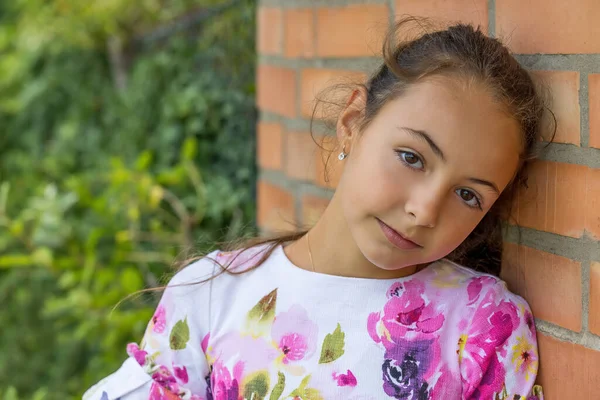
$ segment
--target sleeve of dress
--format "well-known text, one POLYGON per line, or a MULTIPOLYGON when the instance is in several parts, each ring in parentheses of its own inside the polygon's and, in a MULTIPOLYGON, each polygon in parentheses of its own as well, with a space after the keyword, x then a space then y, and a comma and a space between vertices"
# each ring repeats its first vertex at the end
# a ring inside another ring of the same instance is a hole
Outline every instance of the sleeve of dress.
POLYGON ((482 290, 471 322, 461 336, 459 343, 459 358, 463 390, 463 400, 485 399, 496 399, 543 400, 542 388, 535 384, 539 362, 535 324, 529 305, 524 299, 508 291, 504 282, 497 281, 482 290))
POLYGON ((209 330, 210 292, 212 281, 198 284, 198 282, 214 276, 215 266, 212 260, 216 256, 216 252, 178 272, 168 284, 153 316, 148 325, 141 344, 130 343, 127 347, 128 358, 118 370, 96 384, 84 394, 83 400, 205 400, 211 396, 208 392, 209 368, 204 349, 208 340, 209 330))

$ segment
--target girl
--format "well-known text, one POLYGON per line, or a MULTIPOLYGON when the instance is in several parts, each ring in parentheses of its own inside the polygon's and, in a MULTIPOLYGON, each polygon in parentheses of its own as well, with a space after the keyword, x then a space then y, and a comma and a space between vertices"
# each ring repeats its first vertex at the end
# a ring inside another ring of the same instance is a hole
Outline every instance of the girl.
POLYGON ((255 243, 234 251, 213 253, 180 271, 170 282, 139 346, 128 345, 129 357, 120 369, 90 389, 83 398, 92 400, 185 399, 191 400, 376 399, 542 399, 541 387, 534 385, 539 364, 534 319, 525 300, 509 292, 497 275, 499 213, 506 208, 529 160, 540 129, 544 107, 531 79, 501 43, 466 25, 458 25, 394 45, 395 33, 384 44, 384 63, 363 87, 353 90, 337 120, 336 131, 344 170, 336 192, 318 223, 309 231, 255 243))

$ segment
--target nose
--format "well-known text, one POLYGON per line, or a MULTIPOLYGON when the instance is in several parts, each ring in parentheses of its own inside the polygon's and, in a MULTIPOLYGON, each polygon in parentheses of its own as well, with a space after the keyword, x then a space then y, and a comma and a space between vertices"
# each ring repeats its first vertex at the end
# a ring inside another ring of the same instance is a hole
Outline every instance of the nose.
POLYGON ((405 205, 405 212, 411 216, 415 225, 430 228, 437 226, 441 210, 443 199, 443 188, 439 185, 423 185, 422 187, 414 187, 405 205))

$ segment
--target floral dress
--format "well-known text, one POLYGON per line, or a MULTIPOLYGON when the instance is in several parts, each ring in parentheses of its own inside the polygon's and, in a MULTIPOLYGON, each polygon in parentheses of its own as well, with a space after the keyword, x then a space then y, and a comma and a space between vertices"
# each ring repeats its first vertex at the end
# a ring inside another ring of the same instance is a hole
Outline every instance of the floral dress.
POLYGON ((225 265, 232 261, 231 269, 238 272, 248 269, 261 257, 267 247, 258 247, 240 254, 215 252, 179 272, 168 285, 140 344, 130 344, 127 348, 128 358, 119 369, 87 391, 83 400, 179 400, 304 400, 439 399, 542 400, 542 389, 534 384, 538 368, 538 355, 534 320, 527 302, 508 291, 504 282, 493 276, 478 273, 443 259, 406 278, 382 280, 341 277, 310 272, 294 266, 279 245, 261 267, 239 275, 223 274, 218 263, 225 265), (215 277, 204 284, 196 282, 215 277))

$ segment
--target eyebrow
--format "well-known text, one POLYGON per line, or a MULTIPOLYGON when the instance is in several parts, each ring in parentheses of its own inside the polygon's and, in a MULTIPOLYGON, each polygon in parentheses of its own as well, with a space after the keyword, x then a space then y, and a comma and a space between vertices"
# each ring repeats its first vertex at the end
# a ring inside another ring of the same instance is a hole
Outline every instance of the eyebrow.
POLYGON ((446 161, 445 157, 442 151, 433 140, 425 131, 412 129, 407 127, 399 128, 405 131, 417 139, 425 142, 429 145, 431 149, 442 161, 446 161))
MULTIPOLYGON (((412 136, 419 140, 427 143, 430 147, 434 154, 436 154, 442 161, 446 162, 446 159, 442 151, 439 147, 433 140, 427 132, 406 127, 400 127, 399 129, 403 130, 408 133, 412 136)), ((471 177, 467 179, 474 183, 484 185, 489 187, 493 190, 498 194, 500 194, 500 191, 497 186, 492 182, 481 179, 471 177)))
POLYGON ((470 181, 479 184, 487 186, 494 190, 499 196, 500 192, 498 188, 494 183, 484 180, 476 178, 471 178, 473 177, 467 179, 470 181))

